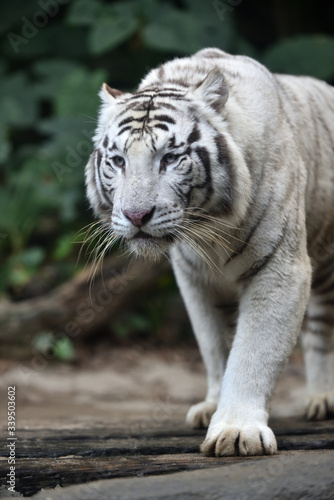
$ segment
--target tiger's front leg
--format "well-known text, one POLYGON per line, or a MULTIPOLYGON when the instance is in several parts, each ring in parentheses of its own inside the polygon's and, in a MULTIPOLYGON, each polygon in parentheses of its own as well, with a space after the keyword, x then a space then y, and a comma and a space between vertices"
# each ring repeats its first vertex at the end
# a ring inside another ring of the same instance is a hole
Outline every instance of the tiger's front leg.
POLYGON ((209 426, 206 438, 200 449, 207 455, 227 456, 234 455, 250 455, 273 454, 277 451, 276 439, 272 431, 268 426, 268 406, 273 389, 291 351, 294 345, 301 326, 309 295, 311 272, 308 257, 302 258, 288 257, 282 252, 278 251, 260 271, 248 279, 241 297, 237 329, 223 378, 218 406, 209 426), (291 262, 285 262, 289 258, 291 262))
POLYGON ((187 423, 194 428, 207 428, 213 414, 217 408, 221 383, 231 342, 232 330, 228 321, 224 321, 224 317, 231 320, 235 312, 235 302, 222 298, 209 283, 203 283, 195 269, 183 260, 182 256, 175 247, 171 252, 172 262, 176 278, 185 304, 207 373, 207 392, 204 400, 194 405, 189 409, 186 419, 187 423))

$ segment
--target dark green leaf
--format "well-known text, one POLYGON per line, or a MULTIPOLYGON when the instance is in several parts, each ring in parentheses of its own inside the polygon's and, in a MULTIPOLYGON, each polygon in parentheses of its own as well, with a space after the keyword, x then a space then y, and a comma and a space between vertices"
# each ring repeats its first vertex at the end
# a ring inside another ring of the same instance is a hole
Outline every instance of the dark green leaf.
POLYGON ((122 3, 118 2, 110 6, 110 11, 109 15, 97 19, 92 28, 89 38, 89 43, 90 51, 95 54, 102 53, 116 47, 131 37, 135 33, 138 28, 138 20, 132 4, 127 2, 122 3))
POLYGON ((55 340, 53 346, 53 352, 55 356, 58 360, 64 361, 68 361, 74 358, 74 347, 72 342, 69 338, 65 336, 55 340))
POLYGON ((102 8, 101 2, 97 0, 92 1, 90 0, 78 0, 70 2, 67 18, 68 23, 75 25, 79 25, 83 26, 92 24, 96 19, 101 12, 102 8))
POLYGON ((322 35, 313 35, 311 36, 300 36, 284 40, 278 43, 266 51, 263 60, 264 64, 272 71, 300 75, 310 75, 321 79, 328 80, 334 77, 334 37, 322 35))
POLYGON ((43 248, 39 247, 30 247, 30 248, 26 250, 17 256, 15 258, 15 262, 20 264, 28 268, 34 268, 40 265, 43 260, 45 256, 45 251, 43 248))
POLYGON ((40 10, 37 6, 36 2, 24 0, 13 0, 9 1, 2 1, 0 9, 0 32, 6 35, 11 31, 12 31, 22 36, 22 28, 24 24, 24 20, 21 18, 26 18, 30 20, 36 11, 40 10))
POLYGON ((6 123, 15 126, 24 127, 31 124, 35 121, 37 114, 37 105, 33 87, 28 80, 27 76, 22 72, 17 72, 10 76, 0 82, 0 122, 6 123))
POLYGON ((8 158, 11 150, 11 145, 7 135, 7 127, 4 125, 0 125, 0 163, 4 163, 8 158))
POLYGON ((202 31, 202 24, 201 20, 186 12, 175 9, 168 8, 161 12, 158 19, 149 23, 143 31, 143 39, 147 46, 157 50, 167 51, 179 53, 190 53, 199 50, 201 47, 198 37, 198 33, 202 31))
POLYGON ((38 60, 33 67, 34 74, 38 76, 39 80, 34 86, 35 94, 40 98, 48 98, 53 99, 59 90, 59 87, 63 79, 72 71, 80 67, 77 62, 63 59, 48 59, 44 60, 38 60))
POLYGON ((59 260, 63 259, 69 255, 73 249, 74 242, 75 238, 75 233, 70 233, 64 235, 57 241, 56 246, 53 252, 53 258, 57 260, 59 260))
POLYGON ((77 68, 70 72, 67 77, 63 80, 55 99, 55 111, 58 116, 87 116, 95 119, 99 102, 98 96, 98 92, 101 87, 103 82, 106 78, 106 72, 102 70, 89 71, 81 68, 77 68))

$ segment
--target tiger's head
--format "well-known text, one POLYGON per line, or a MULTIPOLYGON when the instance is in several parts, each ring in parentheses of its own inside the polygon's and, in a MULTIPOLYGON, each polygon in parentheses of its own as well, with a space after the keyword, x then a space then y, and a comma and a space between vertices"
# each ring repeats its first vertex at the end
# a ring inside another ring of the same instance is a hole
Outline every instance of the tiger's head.
POLYGON ((95 149, 86 168, 86 182, 88 198, 95 212, 114 239, 120 239, 126 242, 131 251, 144 256, 154 256, 166 252, 171 244, 177 241, 189 242, 196 232, 196 224, 209 224, 209 218, 215 217, 235 224, 246 211, 249 187, 249 174, 241 153, 229 133, 223 110, 229 95, 224 78, 219 70, 213 69, 201 83, 190 88, 182 83, 147 86, 132 94, 120 92, 104 84, 100 94, 102 102, 95 138, 95 149))

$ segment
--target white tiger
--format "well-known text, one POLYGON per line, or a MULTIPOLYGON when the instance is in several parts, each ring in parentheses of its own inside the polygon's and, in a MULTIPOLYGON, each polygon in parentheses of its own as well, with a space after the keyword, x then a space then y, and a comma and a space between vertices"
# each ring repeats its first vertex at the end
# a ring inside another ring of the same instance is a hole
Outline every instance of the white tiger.
POLYGON ((334 414, 334 92, 332 87, 313 78, 275 75, 251 58, 230 55, 217 49, 203 49, 191 57, 173 60, 148 73, 135 93, 123 93, 104 84, 101 94, 102 104, 95 139, 95 149, 86 168, 87 193, 94 211, 114 238, 124 240, 135 254, 153 257, 168 252, 206 366, 208 387, 206 399, 189 410, 186 420, 195 427, 208 426, 207 436, 200 449, 207 455, 250 455, 273 454, 277 449, 275 436, 267 424, 270 396, 302 328, 309 396, 307 418, 323 419, 334 414))

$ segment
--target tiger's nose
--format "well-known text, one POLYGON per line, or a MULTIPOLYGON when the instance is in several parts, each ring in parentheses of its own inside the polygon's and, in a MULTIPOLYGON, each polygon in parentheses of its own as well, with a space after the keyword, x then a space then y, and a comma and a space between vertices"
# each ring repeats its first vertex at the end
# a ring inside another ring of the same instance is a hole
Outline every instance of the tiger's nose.
POLYGON ((152 217, 155 210, 155 207, 148 209, 139 211, 135 211, 123 210, 122 211, 126 218, 132 222, 135 226, 139 227, 147 223, 152 217))

